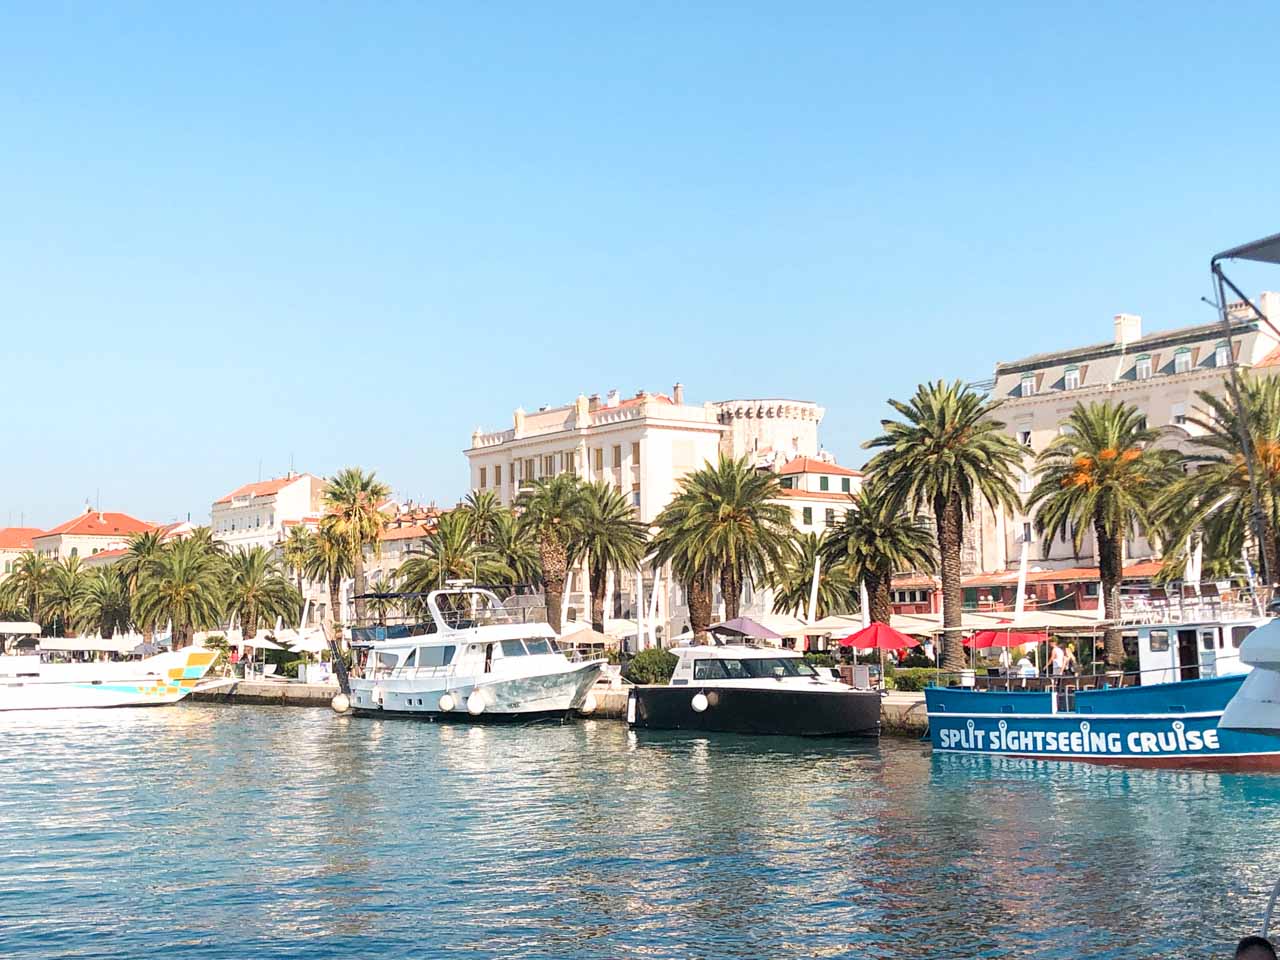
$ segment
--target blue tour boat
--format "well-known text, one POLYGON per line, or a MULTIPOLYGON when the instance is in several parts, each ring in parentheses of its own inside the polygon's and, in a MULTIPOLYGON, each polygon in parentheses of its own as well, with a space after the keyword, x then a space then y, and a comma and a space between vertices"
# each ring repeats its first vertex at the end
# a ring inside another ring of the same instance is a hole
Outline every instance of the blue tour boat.
POLYGON ((1057 678, 984 677, 969 686, 934 686, 925 690, 932 744, 935 751, 1083 761, 1094 763, 1227 770, 1280 770, 1280 624, 1265 617, 1234 621, 1154 623, 1127 626, 1125 633, 1137 642, 1139 673, 1057 678))

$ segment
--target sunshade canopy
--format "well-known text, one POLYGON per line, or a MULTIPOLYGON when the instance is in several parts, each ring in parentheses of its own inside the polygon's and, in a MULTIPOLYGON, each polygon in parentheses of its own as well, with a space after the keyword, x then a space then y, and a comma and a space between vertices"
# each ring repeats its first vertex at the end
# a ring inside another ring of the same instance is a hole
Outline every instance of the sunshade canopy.
POLYGON ((1235 247, 1217 254, 1212 258, 1212 262, 1229 259, 1241 259, 1276 264, 1280 264, 1280 233, 1258 240, 1235 247))
POLYGON ((984 630, 976 633, 964 640, 964 645, 984 649, 996 647, 1017 647, 1044 642, 1048 640, 1047 634, 1040 632, 1026 632, 1007 630, 984 630))
POLYGON ((746 617, 738 617, 721 623, 713 625, 708 629, 712 632, 736 634, 748 638, 771 640, 781 640, 782 635, 750 618, 746 617))
POLYGON ((902 633, 883 623, 875 622, 868 627, 838 639, 840 646, 861 649, 900 650, 920 645, 919 641, 902 633))
POLYGON ((596 646, 615 647, 619 645, 619 640, 585 626, 562 635, 559 642, 571 646, 596 646))

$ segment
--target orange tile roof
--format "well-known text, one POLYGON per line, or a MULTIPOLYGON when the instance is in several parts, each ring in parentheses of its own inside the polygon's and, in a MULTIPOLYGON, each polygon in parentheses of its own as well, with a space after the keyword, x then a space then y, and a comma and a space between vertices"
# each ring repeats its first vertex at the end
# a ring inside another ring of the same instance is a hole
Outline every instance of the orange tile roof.
POLYGON ((15 527, 8 527, 0 529, 0 549, 30 549, 32 545, 32 539, 44 532, 37 528, 15 527))
POLYGON ((95 536, 110 536, 129 535, 146 532, 156 529, 154 525, 122 513, 91 511, 87 511, 33 538, 36 539, 58 535, 95 536))
POLYGON ((245 497, 261 497, 273 495, 294 482, 308 478, 310 474, 298 474, 252 483, 246 484, 221 498, 215 501, 215 504, 231 502, 234 498, 245 497))
POLYGON ((808 457, 796 457, 781 467, 778 472, 781 475, 801 474, 810 473, 857 477, 863 476, 862 472, 839 465, 808 457))
POLYGON ((424 525, 407 526, 385 529, 380 533, 380 539, 384 541, 390 541, 421 538, 430 535, 430 530, 424 525))
POLYGON ((1280 365, 1280 347, 1279 345, 1254 365, 1255 368, 1259 368, 1280 365))
POLYGON ((81 558, 83 562, 88 563, 105 560, 114 560, 124 556, 128 553, 128 548, 116 548, 108 550, 102 550, 90 555, 81 558))
POLYGON ((787 488, 783 488, 778 492, 784 497, 800 499, 825 500, 840 501, 849 504, 851 495, 847 493, 834 491, 811 491, 787 488))

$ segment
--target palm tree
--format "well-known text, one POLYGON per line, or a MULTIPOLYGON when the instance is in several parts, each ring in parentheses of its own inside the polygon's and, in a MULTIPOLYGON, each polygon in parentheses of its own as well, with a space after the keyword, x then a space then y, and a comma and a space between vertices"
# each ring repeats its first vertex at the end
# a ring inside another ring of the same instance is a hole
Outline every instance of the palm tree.
POLYGON ((483 490, 470 492, 457 510, 467 520, 472 536, 478 544, 487 545, 491 543, 496 535, 500 516, 506 512, 498 498, 492 491, 483 490))
POLYGON ((340 610, 341 606, 341 587, 343 579, 350 576, 353 570, 352 559, 345 537, 334 518, 326 517, 321 521, 318 531, 312 538, 312 549, 304 565, 306 575, 309 579, 327 584, 329 601, 326 618, 329 622, 329 634, 336 644, 341 638, 340 610))
POLYGON ((519 524, 521 531, 537 542, 549 623, 558 633, 561 629, 563 595, 569 567, 569 550, 580 530, 583 483, 576 475, 566 473, 538 480, 522 493, 519 502, 520 511, 519 524))
POLYGON ((306 563, 314 548, 313 535, 305 526, 294 525, 280 547, 282 557, 285 567, 293 572, 296 578, 296 588, 299 595, 303 595, 303 582, 306 563))
MULTIPOLYGON (((323 499, 328 513, 336 522, 336 528, 346 541, 351 559, 357 598, 363 595, 366 589, 363 552, 366 546, 373 546, 376 555, 380 549, 380 534, 387 518, 379 508, 390 495, 390 487, 377 480, 374 472, 366 473, 358 467, 350 467, 342 470, 325 485, 323 499)), ((356 620, 364 618, 364 600, 355 599, 356 620)))
MULTIPOLYGON (((124 580, 130 599, 136 595, 144 571, 148 565, 163 549, 163 531, 158 529, 133 535, 130 539, 124 556, 120 559, 118 568, 124 580)), ((149 643, 153 637, 153 630, 151 624, 143 623, 142 628, 144 642, 149 643)))
POLYGON ((824 562, 844 567, 852 582, 864 581, 867 589, 870 619, 888 624, 891 616, 891 587, 894 574, 913 570, 932 571, 935 565, 934 538, 925 521, 910 515, 897 507, 873 478, 857 493, 850 496, 850 504, 839 524, 829 532, 823 553, 824 562))
POLYGON ((123 571, 118 567, 97 567, 88 576, 80 601, 72 613, 72 622, 77 632, 96 632, 105 639, 112 638, 116 632, 127 633, 132 624, 131 595, 123 571))
POLYGON ((669 563, 673 577, 679 581, 684 589, 689 613, 690 627, 696 642, 705 643, 712 618, 715 579, 717 571, 712 559, 695 537, 686 534, 685 525, 694 507, 695 496, 686 489, 677 494, 654 520, 656 532, 650 544, 653 551, 651 561, 656 568, 669 563))
POLYGON ((134 615, 137 622, 155 627, 167 621, 172 624, 174 649, 191 644, 196 629, 217 625, 223 602, 222 584, 225 577, 226 561, 220 554, 210 550, 207 543, 197 538, 186 538, 167 543, 163 549, 144 566, 134 600, 134 615))
MULTIPOLYGON (((815 559, 826 555, 829 545, 830 533, 821 534, 805 533, 798 536, 795 554, 782 569, 776 572, 772 582, 774 593, 773 612, 807 617, 812 588, 815 559)), ((825 561, 819 566, 818 591, 815 616, 820 619, 828 615, 849 613, 857 610, 856 587, 844 565, 825 561)))
POLYGON ((408 592, 424 592, 445 587, 447 581, 457 579, 490 582, 503 578, 506 571, 491 551, 477 543, 473 536, 470 518, 460 510, 453 510, 440 516, 434 529, 425 539, 424 549, 405 561, 396 573, 401 590, 408 592))
POLYGON ((263 546, 255 546, 249 549, 242 549, 229 555, 227 565, 229 576, 224 596, 225 613, 238 615, 246 642, 254 638, 260 625, 270 627, 279 617, 291 622, 296 621, 301 608, 301 595, 289 582, 278 564, 263 546))
POLYGON ((539 585, 541 581, 541 571, 538 547, 528 530, 520 525, 514 513, 509 510, 504 510, 497 515, 490 547, 495 557, 504 567, 504 581, 513 584, 539 585))
POLYGON ((569 566, 585 558, 589 582, 591 619, 594 630, 604 632, 604 601, 609 571, 636 570, 644 555, 647 531, 644 525, 635 519, 635 509, 629 500, 620 490, 604 481, 582 486, 579 523, 569 551, 569 566))
POLYGON ((75 631, 72 624, 74 614, 83 599, 88 582, 88 576, 78 556, 70 556, 52 568, 49 587, 43 603, 43 616, 64 635, 75 631))
POLYGON ((54 562, 31 551, 25 551, 14 561, 10 573, 0 584, 0 592, 5 606, 24 610, 31 622, 40 622, 43 616, 44 601, 51 588, 54 562))
POLYGON ((1253 528, 1253 501, 1249 473, 1240 443, 1239 419, 1234 404, 1205 391, 1196 393, 1203 406, 1186 419, 1205 432, 1188 440, 1192 452, 1183 459, 1188 472, 1174 482, 1155 506, 1164 531, 1166 567, 1173 568, 1184 560, 1187 544, 1196 536, 1202 537, 1206 554, 1221 565, 1234 566, 1248 542, 1263 552, 1266 567, 1273 581, 1280 579, 1280 465, 1280 377, 1243 382, 1241 396, 1254 451, 1255 468, 1261 497, 1262 537, 1253 528))
POLYGON ((960 636, 962 621, 961 551, 965 522, 971 519, 976 501, 980 498, 993 510, 1015 511, 1019 504, 1013 477, 1023 455, 1022 448, 1004 432, 1004 424, 992 416, 1000 404, 957 382, 949 384, 941 381, 920 385, 910 402, 888 401, 904 420, 882 420, 883 434, 864 444, 864 448, 882 448, 867 465, 867 471, 880 480, 885 494, 897 507, 916 512, 932 512, 940 557, 944 633, 943 664, 947 670, 963 670, 965 658, 960 636))
POLYGON ((1178 474, 1176 452, 1154 447, 1160 433, 1147 427, 1143 414, 1130 404, 1106 402, 1077 405, 1066 420, 1060 435, 1037 456, 1038 481, 1028 498, 1028 509, 1037 508, 1035 527, 1047 542, 1070 531, 1077 554, 1089 529, 1093 531, 1098 554, 1104 604, 1106 659, 1111 668, 1120 668, 1124 658, 1122 632, 1118 622, 1124 543, 1129 531, 1151 529, 1154 502, 1178 474))

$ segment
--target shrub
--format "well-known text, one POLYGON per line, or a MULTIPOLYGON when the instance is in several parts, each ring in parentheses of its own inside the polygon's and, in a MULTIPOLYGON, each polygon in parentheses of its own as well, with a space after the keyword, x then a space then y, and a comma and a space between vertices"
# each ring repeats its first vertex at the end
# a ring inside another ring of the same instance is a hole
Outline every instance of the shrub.
POLYGON ((935 668, 921 668, 917 667, 907 668, 898 667, 891 676, 891 684, 893 689, 904 692, 920 692, 930 683, 935 681, 940 671, 935 668))
POLYGON ((806 652, 803 657, 804 661, 811 666, 816 668, 827 667, 833 667, 836 663, 835 657, 830 653, 806 652))
POLYGON ((665 684, 669 681, 678 661, 677 657, 665 650, 655 648, 642 651, 632 658, 624 673, 625 678, 635 684, 665 684))

